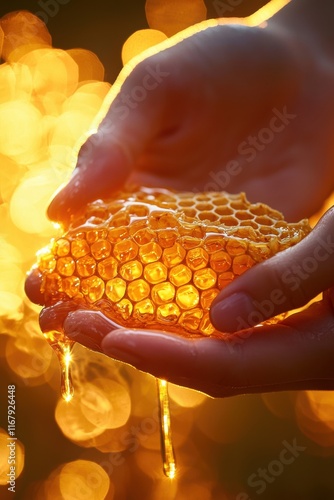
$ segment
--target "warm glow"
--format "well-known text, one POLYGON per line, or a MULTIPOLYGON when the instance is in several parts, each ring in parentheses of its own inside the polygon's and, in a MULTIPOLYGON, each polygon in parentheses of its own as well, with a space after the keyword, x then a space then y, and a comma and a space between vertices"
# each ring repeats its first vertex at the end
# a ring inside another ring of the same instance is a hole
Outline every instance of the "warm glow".
POLYGON ((171 479, 175 477, 176 470, 176 466, 173 447, 172 441, 171 424, 170 418, 171 420, 169 405, 168 389, 168 385, 165 380, 157 379, 158 393, 159 402, 160 406, 160 419, 161 431, 162 451, 164 472, 167 477, 171 479))
POLYGON ((271 0, 265 5, 253 14, 246 18, 248 26, 258 26, 265 22, 273 16, 290 2, 290 0, 271 0))
POLYGON ((123 46, 122 51, 122 61, 124 65, 128 63, 132 58, 140 54, 146 50, 154 46, 167 39, 166 35, 160 31, 153 29, 144 29, 135 32, 126 40, 123 46))
POLYGON ((19 477, 23 471, 25 459, 25 453, 23 444, 17 439, 13 441, 10 437, 5 430, 0 428, 0 485, 8 485, 9 475, 8 477, 9 469, 9 465, 8 460, 10 460, 10 452, 11 448, 8 446, 12 443, 15 443, 12 446, 12 452, 15 457, 15 479, 19 477))
POLYGON ((169 37, 190 26, 205 20, 207 12, 206 6, 204 0, 171 0, 167 1, 163 0, 146 0, 145 10, 148 23, 151 28, 162 31, 169 37))
MULTIPOLYGON (((184 38, 208 27, 231 21, 233 19, 206 19, 207 11, 203 0, 146 0, 146 12, 149 29, 138 30, 124 42, 122 56, 125 67, 114 85, 104 81, 104 67, 98 57, 88 49, 74 48, 64 50, 53 48, 49 27, 38 16, 26 11, 13 12, 0 19, 0 357, 4 374, 3 385, 15 383, 17 399, 16 473, 19 496, 40 500, 73 500, 126 498, 228 500, 244 490, 248 476, 268 460, 276 460, 281 440, 263 438, 279 427, 279 419, 283 419, 282 439, 299 433, 312 442, 305 452, 323 457, 318 468, 325 487, 326 467, 334 449, 334 400, 331 392, 306 391, 290 397, 272 394, 265 398, 266 408, 259 397, 211 399, 198 392, 172 385, 163 380, 158 381, 159 400, 154 399, 155 381, 152 377, 66 340, 62 332, 53 331, 43 337, 38 322, 39 306, 31 304, 24 293, 23 286, 26 273, 36 261, 36 252, 63 231, 47 219, 46 210, 55 191, 69 179, 74 167, 79 146, 97 127, 132 67, 145 56, 174 45, 184 38), (160 448, 163 452, 164 475, 162 471, 160 448), (173 446, 176 452, 178 465, 177 472, 173 446)), ((108 295, 125 294, 118 303, 123 316, 133 311, 147 319, 154 308, 161 312, 160 321, 176 321, 181 315, 179 304, 168 301, 182 279, 185 287, 176 296, 182 307, 197 304, 198 297, 191 280, 198 284, 202 300, 191 317, 182 308, 182 320, 187 328, 200 327, 202 333, 212 334, 212 326, 209 322, 208 306, 219 292, 218 286, 210 287, 215 278, 221 287, 227 285, 233 277, 232 272, 223 270, 235 256, 226 254, 224 247, 212 262, 218 271, 203 276, 203 269, 196 269, 196 258, 206 259, 206 254, 184 257, 179 246, 164 254, 165 262, 149 263, 150 255, 165 250, 154 245, 137 265, 125 265, 115 288, 109 286, 108 295), (125 292, 124 283, 129 273, 138 273, 138 280, 151 279, 152 291, 140 282, 125 292), (179 257, 183 257, 172 273, 166 264, 179 257), (148 296, 131 304, 130 298, 148 292, 148 296), (150 298, 153 294, 157 302, 153 308, 150 298), (171 276, 174 282, 161 286, 171 276)), ((273 0, 256 13, 237 22, 251 26, 262 25, 289 1, 273 0)), ((5 428, 0 430, 0 497, 7 494, 8 462, 8 435, 5 428)), ((279 489, 291 476, 288 470, 272 485, 268 484, 268 496, 279 483, 279 489)), ((85 282, 90 301, 99 290, 100 282, 85 282), (89 283, 95 285, 93 292, 89 289, 89 283)), ((66 1, 36 2, 36 10, 53 5, 65 9, 66 1)), ((300 459, 293 464, 293 475, 297 469, 309 468, 308 460, 300 459)), ((113 273, 113 260, 100 265, 100 273, 113 273)), ((48 259, 50 248, 38 252, 38 259, 45 258, 44 266, 53 265, 48 259)), ((311 222, 312 226, 334 201, 333 196, 311 222)), ((247 258, 235 266, 238 271, 245 269, 250 262, 247 258)), ((4 391, 1 408, 4 419, 7 402, 4 391)), ((80 11, 73 23, 80 25, 80 11)), ((303 485, 308 478, 305 472, 302 476, 303 485)), ((225 1, 230 6, 242 2, 225 1)), ((210 241, 213 248, 218 241, 210 241)))

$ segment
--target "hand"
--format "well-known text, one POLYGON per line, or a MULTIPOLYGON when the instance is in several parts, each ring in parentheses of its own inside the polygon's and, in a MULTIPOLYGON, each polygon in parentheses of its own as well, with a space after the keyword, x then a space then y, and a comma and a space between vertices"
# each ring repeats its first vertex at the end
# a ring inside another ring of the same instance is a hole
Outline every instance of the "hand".
MULTIPOLYGON (((87 202, 98 197, 107 197, 126 182, 175 188, 185 190, 225 189, 231 192, 245 191, 251 201, 263 201, 283 211, 288 220, 311 215, 332 191, 334 182, 332 137, 333 123, 333 65, 331 57, 313 37, 304 35, 301 22, 283 25, 284 14, 269 21, 266 28, 251 28, 243 26, 211 26, 144 60, 115 84, 110 107, 95 136, 91 137, 81 149, 73 179, 55 198, 49 209, 50 218, 63 220, 87 202)), ((224 339, 188 339, 160 332, 119 330, 100 313, 85 311, 66 312, 64 326, 66 334, 76 340, 160 377, 218 396, 260 391, 290 389, 333 388, 332 354, 333 350, 333 293, 327 291, 322 301, 278 324, 254 328, 256 322, 305 304, 308 299, 334 285, 331 272, 333 266, 332 241, 328 242, 326 260, 320 248, 316 269, 303 278, 305 271, 291 267, 312 264, 320 235, 324 242, 333 235, 332 225, 333 212, 329 212, 313 233, 297 246, 252 269, 236 280, 220 294, 212 308, 212 319, 216 327, 225 331, 244 329, 224 339), (250 299, 242 298, 241 291, 248 292, 250 299)), ((58 314, 53 308, 46 308, 41 317, 42 328, 58 314)))
POLYGON ((41 329, 48 330, 55 318, 66 318, 63 325, 66 335, 73 340, 166 380, 202 391, 212 396, 220 397, 239 394, 283 390, 308 389, 334 389, 334 370, 333 365, 334 343, 334 288, 325 292, 322 300, 274 325, 266 324, 259 328, 254 325, 278 314, 304 305, 321 291, 334 286, 334 209, 330 209, 306 239, 295 246, 254 267, 239 277, 223 290, 213 306, 211 312, 214 325, 223 332, 237 331, 222 338, 201 338, 189 339, 175 334, 146 330, 132 330, 120 329, 98 311, 80 311, 58 313, 65 305, 59 305, 45 309, 41 317, 41 329))
POLYGON ((109 196, 126 182, 187 190, 225 190, 231 192, 245 191, 251 201, 262 201, 282 211, 287 219, 294 220, 314 214, 334 187, 332 135, 334 117, 333 80, 332 64, 319 55, 320 49, 299 34, 297 29, 286 30, 273 18, 266 28, 249 27, 240 25, 203 25, 203 30, 179 40, 179 36, 165 44, 171 46, 140 62, 130 71, 127 67, 111 90, 111 105, 97 132, 81 148, 73 178, 51 203, 48 214, 52 219, 63 220, 90 200, 109 196))

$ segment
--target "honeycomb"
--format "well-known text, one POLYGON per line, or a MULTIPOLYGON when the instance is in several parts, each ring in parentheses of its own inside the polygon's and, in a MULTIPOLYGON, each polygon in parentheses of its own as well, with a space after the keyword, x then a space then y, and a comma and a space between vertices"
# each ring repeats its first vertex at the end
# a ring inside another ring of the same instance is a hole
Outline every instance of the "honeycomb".
POLYGON ((296 223, 286 223, 281 213, 261 203, 250 204, 243 193, 234 195, 223 192, 188 193, 142 187, 119 193, 107 201, 98 200, 86 206, 82 213, 72 218, 62 236, 51 241, 49 246, 39 253, 37 267, 42 277, 41 290, 46 305, 51 305, 58 301, 72 301, 75 307, 99 310, 116 323, 131 328, 147 328, 175 332, 185 335, 211 335, 216 332, 210 321, 209 312, 212 302, 221 290, 236 278, 256 264, 297 243, 311 230, 306 219, 296 223))

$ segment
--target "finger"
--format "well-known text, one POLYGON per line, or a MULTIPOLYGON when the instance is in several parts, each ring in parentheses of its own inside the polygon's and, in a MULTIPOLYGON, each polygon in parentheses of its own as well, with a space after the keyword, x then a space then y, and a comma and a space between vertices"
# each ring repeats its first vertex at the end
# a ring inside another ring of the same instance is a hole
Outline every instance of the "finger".
POLYGON ((26 278, 24 288, 26 294, 30 301, 36 304, 40 305, 44 305, 45 302, 44 295, 41 291, 42 274, 37 268, 33 268, 28 274, 26 278))
POLYGON ((128 68, 124 69, 111 90, 108 102, 110 106, 96 133, 89 138, 80 149, 76 168, 68 184, 58 192, 48 208, 48 215, 52 220, 63 221, 87 203, 95 199, 108 197, 123 185, 132 171, 148 141, 154 134, 159 123, 157 119, 164 105, 164 100, 161 96, 168 72, 164 70, 159 53, 139 63, 130 73, 128 68))
POLYGON ((78 310, 69 313, 66 317, 63 323, 63 328, 66 335, 70 339, 96 351, 103 352, 102 349, 101 344, 104 338, 112 331, 119 329, 119 325, 118 325, 98 311, 86 310, 78 310))
POLYGON ((324 301, 311 305, 307 311, 294 315, 278 325, 254 328, 223 338, 187 338, 174 334, 145 330, 127 330, 118 328, 112 331, 113 327, 106 318, 95 312, 78 311, 70 314, 64 325, 67 336, 89 347, 95 344, 98 350, 109 356, 134 366, 157 377, 204 392, 216 397, 229 396, 239 394, 283 390, 310 389, 334 389, 334 372, 332 361, 334 346, 334 319, 332 306, 324 301))
POLYGON ((235 280, 220 293, 213 303, 211 309, 211 321, 218 330, 226 332, 238 331, 250 327, 278 314, 303 306, 312 298, 322 291, 334 285, 334 208, 331 208, 323 217, 314 229, 306 238, 296 245, 255 266, 235 280))

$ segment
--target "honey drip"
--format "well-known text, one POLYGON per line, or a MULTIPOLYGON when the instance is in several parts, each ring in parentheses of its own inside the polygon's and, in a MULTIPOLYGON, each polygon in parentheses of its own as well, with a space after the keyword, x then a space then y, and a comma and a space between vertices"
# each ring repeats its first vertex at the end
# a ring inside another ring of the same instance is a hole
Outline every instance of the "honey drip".
POLYGON ((72 350, 74 342, 67 339, 59 332, 52 331, 50 332, 44 333, 45 339, 46 338, 51 346, 54 350, 58 358, 60 364, 61 372, 61 395, 63 399, 67 402, 71 401, 73 397, 74 393, 74 389, 72 381, 71 371, 72 357, 72 350))
MULTIPOLYGON (((240 275, 258 263, 299 242, 311 229, 306 219, 294 224, 286 222, 282 214, 261 203, 251 204, 243 193, 235 195, 224 192, 178 193, 163 189, 141 187, 118 193, 108 200, 98 200, 87 205, 82 212, 70 218, 62 236, 52 240, 47 248, 38 253, 37 268, 42 277, 40 290, 46 307, 60 300, 80 308, 100 311, 118 327, 151 329, 176 333, 187 337, 198 336, 221 336, 210 322, 210 306, 219 292, 240 275)), ((158 380, 162 449, 165 475, 170 478, 175 477, 176 468, 171 435, 167 381, 158 380)), ((47 337, 59 357, 62 373, 62 395, 68 402, 73 394, 70 372, 71 346, 64 333, 50 331, 47 337)))
POLYGON ((175 477, 176 469, 176 465, 173 446, 172 442, 171 423, 168 392, 168 384, 165 380, 157 379, 158 398, 159 402, 160 418, 161 444, 161 449, 163 461, 163 467, 164 473, 168 478, 172 479, 175 477))

